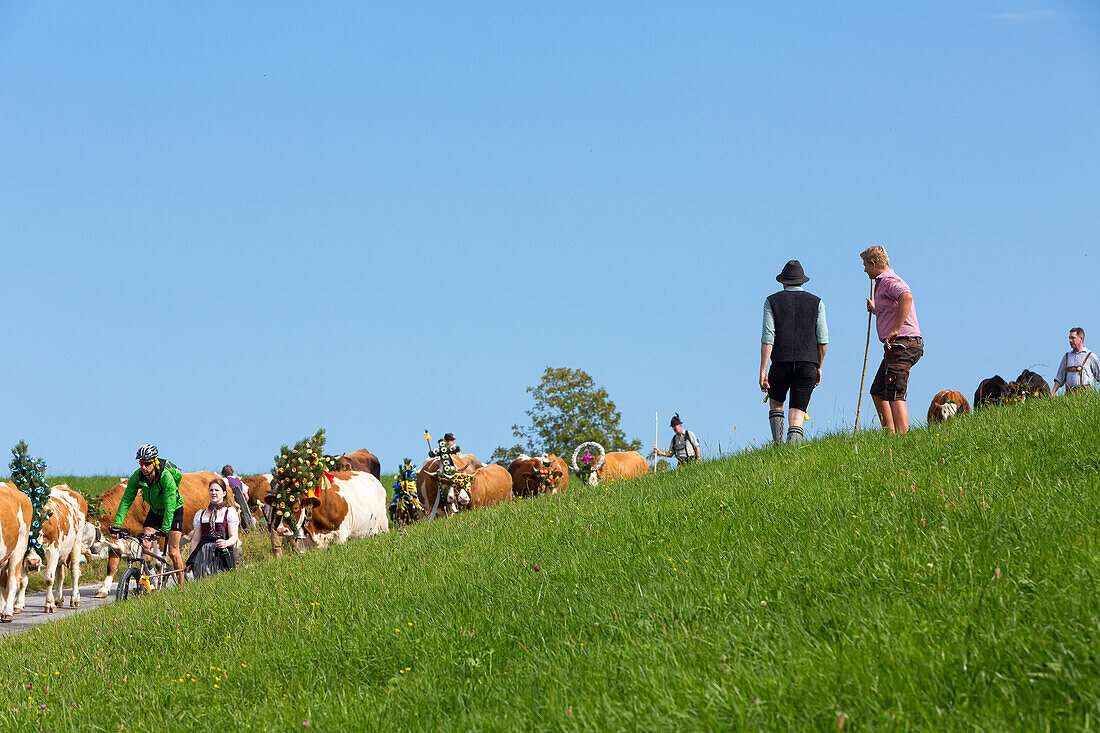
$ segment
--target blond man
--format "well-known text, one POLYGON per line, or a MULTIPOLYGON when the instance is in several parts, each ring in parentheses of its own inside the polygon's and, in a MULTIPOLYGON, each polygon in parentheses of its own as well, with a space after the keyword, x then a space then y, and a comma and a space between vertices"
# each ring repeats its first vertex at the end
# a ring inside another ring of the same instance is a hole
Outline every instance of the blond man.
POLYGON ((918 324, 913 296, 908 284, 898 276, 890 266, 888 255, 884 247, 875 245, 861 252, 865 273, 875 282, 874 299, 867 299, 867 310, 876 316, 876 331, 884 350, 884 357, 870 388, 870 393, 884 429, 892 433, 906 433, 909 426, 906 398, 910 370, 923 354, 923 338, 918 324))

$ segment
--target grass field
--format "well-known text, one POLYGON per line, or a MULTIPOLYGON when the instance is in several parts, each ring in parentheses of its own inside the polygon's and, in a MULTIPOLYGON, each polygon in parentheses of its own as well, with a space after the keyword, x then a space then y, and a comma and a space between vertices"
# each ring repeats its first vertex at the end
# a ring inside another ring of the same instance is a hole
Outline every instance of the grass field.
POLYGON ((1091 393, 1003 408, 903 436, 834 436, 797 447, 759 450, 664 474, 505 505, 304 556, 290 557, 51 624, 0 643, 0 724, 13 730, 149 730, 160 720, 172 727, 339 730, 521 729, 1024 730, 1093 729, 1100 714, 1100 507, 1097 415, 1100 399, 1091 393))

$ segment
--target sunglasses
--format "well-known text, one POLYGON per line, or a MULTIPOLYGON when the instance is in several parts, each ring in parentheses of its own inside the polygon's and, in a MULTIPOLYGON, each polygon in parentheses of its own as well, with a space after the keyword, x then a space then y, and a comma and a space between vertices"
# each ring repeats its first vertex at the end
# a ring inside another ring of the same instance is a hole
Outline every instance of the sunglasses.
POLYGON ((153 461, 149 460, 140 460, 138 464, 144 467, 152 466, 153 465, 153 461))

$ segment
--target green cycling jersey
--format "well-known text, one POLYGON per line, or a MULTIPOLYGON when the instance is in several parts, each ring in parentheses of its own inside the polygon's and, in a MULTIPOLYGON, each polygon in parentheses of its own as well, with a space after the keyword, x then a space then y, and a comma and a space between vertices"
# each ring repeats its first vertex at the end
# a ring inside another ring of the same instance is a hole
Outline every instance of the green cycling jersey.
POLYGON ((156 459, 157 463, 152 477, 148 479, 141 475, 140 469, 129 478, 126 489, 114 519, 114 526, 121 526, 127 512, 135 500, 140 489, 144 501, 149 504, 151 512, 159 512, 162 516, 162 531, 169 532, 175 512, 184 505, 179 490, 183 476, 178 467, 166 460, 156 459))

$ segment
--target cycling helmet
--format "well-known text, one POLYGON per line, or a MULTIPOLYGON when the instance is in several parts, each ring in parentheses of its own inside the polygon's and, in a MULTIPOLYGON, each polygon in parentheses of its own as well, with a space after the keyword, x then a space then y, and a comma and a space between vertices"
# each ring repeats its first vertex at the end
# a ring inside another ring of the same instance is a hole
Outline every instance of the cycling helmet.
POLYGON ((158 456, 158 450, 156 446, 151 444, 145 444, 140 447, 137 452, 136 457, 137 460, 152 460, 158 456))

